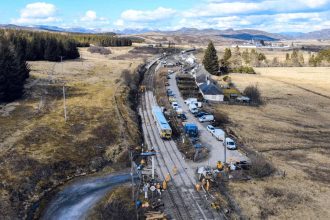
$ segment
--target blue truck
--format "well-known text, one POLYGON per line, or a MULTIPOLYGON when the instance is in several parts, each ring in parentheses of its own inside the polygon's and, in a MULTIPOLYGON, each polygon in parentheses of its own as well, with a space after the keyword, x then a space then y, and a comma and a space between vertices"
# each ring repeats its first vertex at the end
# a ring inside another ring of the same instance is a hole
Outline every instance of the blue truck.
POLYGON ((184 129, 185 133, 186 134, 190 137, 197 137, 198 135, 198 128, 196 124, 190 123, 188 123, 184 125, 184 129))

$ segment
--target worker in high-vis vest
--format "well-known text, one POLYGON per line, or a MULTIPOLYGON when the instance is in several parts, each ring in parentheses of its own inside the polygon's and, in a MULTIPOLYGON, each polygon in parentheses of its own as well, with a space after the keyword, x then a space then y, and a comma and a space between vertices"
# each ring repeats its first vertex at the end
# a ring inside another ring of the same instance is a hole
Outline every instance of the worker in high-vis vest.
POLYGON ((164 180, 162 184, 163 191, 164 190, 168 189, 167 188, 167 182, 164 180))
POLYGON ((197 183, 195 186, 196 187, 196 191, 200 191, 201 187, 201 185, 197 183))
POLYGON ((206 190, 209 191, 210 185, 210 183, 208 179, 206 182, 206 190))

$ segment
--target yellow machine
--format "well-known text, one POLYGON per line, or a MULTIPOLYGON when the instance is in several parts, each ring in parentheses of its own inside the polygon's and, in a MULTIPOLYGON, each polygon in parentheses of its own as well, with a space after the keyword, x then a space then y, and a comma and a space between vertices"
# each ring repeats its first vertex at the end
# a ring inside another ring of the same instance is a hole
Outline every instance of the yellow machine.
POLYGON ((220 161, 218 161, 217 164, 217 168, 219 171, 223 170, 223 166, 224 167, 222 162, 220 161))

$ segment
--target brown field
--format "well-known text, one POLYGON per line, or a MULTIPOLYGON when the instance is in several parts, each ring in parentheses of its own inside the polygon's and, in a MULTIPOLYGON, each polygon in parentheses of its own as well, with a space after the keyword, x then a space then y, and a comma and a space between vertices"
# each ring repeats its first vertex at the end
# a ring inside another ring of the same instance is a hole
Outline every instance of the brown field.
POLYGON ((125 47, 123 48, 111 48, 112 54, 107 56, 89 53, 86 48, 80 50, 83 59, 63 62, 63 74, 61 64, 41 61, 37 62, 30 62, 31 76, 27 85, 25 97, 0 108, 0 174, 1 178, 0 191, 0 219, 8 218, 13 219, 22 218, 31 202, 37 201, 44 191, 57 186, 68 178, 86 173, 91 173, 101 170, 110 165, 108 170, 113 168, 112 163, 117 162, 122 166, 126 164, 127 146, 139 142, 139 131, 135 115, 128 106, 127 99, 128 90, 121 82, 121 73, 123 69, 133 70, 144 61, 139 56, 129 60, 112 59, 127 54, 132 48, 125 47), (68 120, 64 123, 62 86, 65 82, 66 88, 66 99, 68 120))
POLYGON ((230 74, 232 80, 242 92, 246 86, 257 84, 263 97, 264 104, 259 107, 219 105, 218 108, 227 113, 231 122, 228 127, 237 135, 239 142, 261 154, 271 161, 279 172, 286 175, 276 175, 264 179, 245 182, 231 182, 229 189, 241 207, 244 215, 251 219, 329 219, 330 213, 330 189, 329 185, 330 177, 330 68, 256 68, 258 75, 230 74))

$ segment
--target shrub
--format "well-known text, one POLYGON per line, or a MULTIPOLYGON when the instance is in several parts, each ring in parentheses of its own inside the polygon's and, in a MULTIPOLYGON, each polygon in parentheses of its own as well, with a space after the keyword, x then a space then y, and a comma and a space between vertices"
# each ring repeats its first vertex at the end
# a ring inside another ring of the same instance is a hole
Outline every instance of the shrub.
POLYGON ((271 175, 275 170, 271 163, 269 163, 266 159, 259 155, 251 155, 250 157, 251 161, 251 165, 249 171, 249 173, 252 177, 259 178, 265 177, 271 175))
POLYGON ((251 102, 253 103, 260 104, 262 103, 261 94, 258 87, 255 85, 251 85, 247 87, 246 87, 243 93, 248 97, 249 97, 251 102))
POLYGON ((213 113, 215 119, 214 126, 220 126, 224 124, 228 124, 229 123, 229 119, 228 115, 224 112, 220 111, 217 111, 213 113))
POLYGON ((89 52, 94 53, 98 53, 103 55, 107 55, 111 54, 111 53, 110 49, 104 47, 94 46, 90 46, 88 49, 89 52))
POLYGON ((234 68, 230 71, 232 72, 239 73, 256 74, 255 69, 254 71, 253 67, 245 66, 239 66, 241 67, 234 68))

